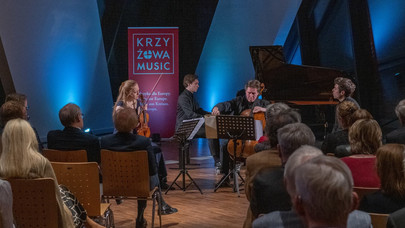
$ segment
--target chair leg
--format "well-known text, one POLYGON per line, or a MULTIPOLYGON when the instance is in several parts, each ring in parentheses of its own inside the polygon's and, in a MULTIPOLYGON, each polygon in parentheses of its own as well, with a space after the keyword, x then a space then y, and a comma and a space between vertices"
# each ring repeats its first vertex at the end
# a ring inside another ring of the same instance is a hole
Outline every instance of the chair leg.
POLYGON ((159 189, 157 193, 158 202, 158 206, 159 214, 158 212, 159 220, 159 227, 161 228, 162 226, 162 222, 161 218, 162 212, 161 210, 162 206, 162 194, 160 188, 159 189))
POLYGON ((152 206, 152 228, 154 228, 155 211, 156 203, 156 193, 154 192, 152 196, 153 205, 152 206))

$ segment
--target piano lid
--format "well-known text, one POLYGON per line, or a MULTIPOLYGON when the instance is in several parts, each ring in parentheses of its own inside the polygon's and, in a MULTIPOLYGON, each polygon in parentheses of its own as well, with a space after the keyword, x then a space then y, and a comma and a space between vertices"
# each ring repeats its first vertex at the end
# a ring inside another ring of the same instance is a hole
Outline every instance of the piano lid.
POLYGON ((301 65, 295 65, 286 63, 283 51, 282 46, 250 46, 250 51, 255 71, 255 78, 265 84, 265 89, 262 94, 263 98, 267 100, 278 101, 319 101, 323 103, 326 101, 330 101, 333 99, 332 94, 333 82, 336 77, 347 77, 347 74, 343 71, 329 68, 301 65))

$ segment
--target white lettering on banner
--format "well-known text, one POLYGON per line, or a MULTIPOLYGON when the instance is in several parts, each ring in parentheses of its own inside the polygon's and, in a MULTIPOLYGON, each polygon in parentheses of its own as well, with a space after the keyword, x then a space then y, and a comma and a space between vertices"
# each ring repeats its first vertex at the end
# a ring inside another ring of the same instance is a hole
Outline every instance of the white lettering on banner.
MULTIPOLYGON (((158 37, 154 37, 156 38, 137 38, 137 42, 136 42, 138 47, 145 47, 143 46, 150 47, 161 47, 161 43, 160 42, 162 38, 158 37)), ((166 38, 163 38, 164 44, 166 48, 168 45, 169 40, 170 42, 170 37, 166 38)))
POLYGON ((143 51, 140 49, 136 52, 138 52, 138 56, 137 59, 151 59, 153 56, 156 59, 166 59, 170 60, 170 56, 167 51, 159 51, 153 50, 143 51))
POLYGON ((161 62, 154 62, 150 63, 146 62, 147 63, 143 62, 142 63, 138 63, 137 68, 137 70, 156 70, 161 70, 166 69, 164 70, 169 70, 171 69, 167 66, 170 66, 170 63, 168 62, 163 63, 161 62))

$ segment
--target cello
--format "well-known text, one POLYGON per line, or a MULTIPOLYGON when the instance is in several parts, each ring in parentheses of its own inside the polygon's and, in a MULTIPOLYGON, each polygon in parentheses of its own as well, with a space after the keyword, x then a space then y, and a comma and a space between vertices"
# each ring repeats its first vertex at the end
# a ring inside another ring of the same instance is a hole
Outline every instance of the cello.
POLYGON ((137 130, 137 134, 140 135, 144 136, 149 138, 151 133, 150 130, 150 128, 148 126, 149 119, 149 115, 146 111, 145 106, 146 106, 143 94, 140 94, 140 99, 142 103, 141 110, 141 112, 139 116, 139 122, 140 124, 137 130))
MULTIPOLYGON (((259 142, 255 140, 237 140, 236 143, 237 143, 236 154, 236 158, 240 158, 243 160, 247 158, 249 156, 255 153, 254 148, 254 146, 259 142)), ((254 120, 260 120, 262 123, 263 129, 266 125, 265 112, 251 113, 254 111, 251 109, 247 109, 243 111, 242 110, 241 116, 253 116, 254 120)), ((229 154, 232 159, 236 159, 234 157, 233 151, 234 145, 232 140, 231 139, 228 143, 227 148, 229 154)), ((259 95, 261 95, 263 91, 265 88, 263 83, 261 83, 261 87, 259 95)))

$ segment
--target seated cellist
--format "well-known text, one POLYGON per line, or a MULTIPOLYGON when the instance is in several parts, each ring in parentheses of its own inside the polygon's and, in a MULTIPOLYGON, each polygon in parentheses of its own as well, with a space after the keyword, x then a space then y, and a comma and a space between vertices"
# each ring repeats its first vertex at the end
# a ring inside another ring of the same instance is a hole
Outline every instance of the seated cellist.
MULTIPOLYGON (((226 102, 219 103, 213 107, 212 112, 213 115, 227 114, 228 115, 240 115, 244 110, 251 109, 252 113, 265 112, 266 110, 266 106, 270 104, 270 102, 265 100, 259 99, 258 98, 261 88, 261 83, 257 80, 251 80, 246 83, 245 88, 245 96, 239 96, 229 101, 224 101, 226 102)), ((221 145, 223 156, 223 163, 221 168, 221 172, 227 175, 230 167, 229 162, 230 162, 229 155, 227 148, 227 141, 221 145)), ((229 182, 229 180, 225 180, 229 182)))

